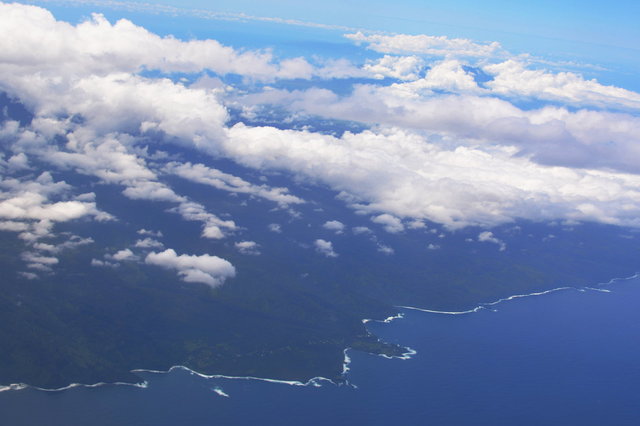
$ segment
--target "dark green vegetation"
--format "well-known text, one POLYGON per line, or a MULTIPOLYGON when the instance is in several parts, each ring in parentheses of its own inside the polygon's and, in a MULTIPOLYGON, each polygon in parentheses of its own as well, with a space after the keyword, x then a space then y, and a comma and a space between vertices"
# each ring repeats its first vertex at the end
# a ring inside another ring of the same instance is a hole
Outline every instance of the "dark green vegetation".
MULTIPOLYGON (((196 188, 209 210, 228 213, 247 230, 242 236, 260 243, 261 256, 240 255, 233 247, 233 236, 221 241, 202 240, 198 223, 182 221, 161 203, 139 202, 115 203, 121 197, 119 187, 95 187, 102 208, 126 220, 100 224, 79 221, 58 228, 94 238, 95 244, 62 252, 54 273, 39 280, 18 279, 16 271, 25 270, 19 257, 24 245, 11 233, 2 233, 0 257, 3 278, 0 287, 0 383, 24 382, 43 387, 60 387, 72 382, 137 381, 129 371, 136 368, 164 370, 180 363, 200 372, 306 380, 315 376, 340 378, 344 347, 398 356, 403 350, 367 334, 362 318, 384 318, 397 312, 393 305, 407 305, 446 310, 464 309, 502 297, 565 285, 586 285, 634 273, 638 252, 636 240, 619 237, 623 230, 599 225, 583 225, 568 229, 521 223, 521 230, 495 232, 507 241, 508 250, 500 253, 494 244, 464 241, 478 234, 476 229, 450 234, 441 239, 422 231, 409 231, 394 236, 376 228, 379 238, 396 250, 394 255, 381 254, 367 236, 334 235, 320 226, 327 219, 356 220, 365 225, 365 219, 351 214, 320 188, 304 190, 302 195, 326 195, 324 212, 313 212, 313 205, 302 208, 302 219, 292 219, 283 211, 268 212, 270 203, 251 199, 248 207, 239 207, 238 198, 206 188, 196 188), (239 273, 217 290, 201 284, 183 283, 174 272, 135 262, 123 262, 120 268, 90 267, 90 260, 133 245, 137 228, 163 229, 165 245, 183 254, 213 253, 231 261, 239 273), (338 258, 325 258, 308 246, 316 238, 332 239, 338 258), (283 234, 265 230, 270 222, 282 223, 283 234), (430 240, 442 246, 439 250, 424 249, 430 240), (552 231, 557 237, 542 241, 552 231)), ((177 190, 188 191, 175 181, 177 190)))
MULTIPOLYGON (((73 173, 52 171, 55 180, 65 180, 80 192, 94 191, 99 208, 116 216, 119 221, 99 223, 80 220, 55 226, 58 240, 45 240, 51 244, 62 241, 68 232, 95 240, 92 244, 61 252, 52 273, 35 280, 22 279, 17 272, 27 270, 20 254, 29 248, 13 233, 0 231, 0 384, 25 383, 54 389, 75 382, 86 383, 140 380, 129 371, 140 368, 162 370, 181 364, 206 374, 245 375, 304 381, 316 376, 340 379, 344 347, 389 355, 400 355, 404 348, 380 342, 362 324, 364 318, 382 319, 398 312, 396 304, 444 310, 462 310, 506 296, 568 285, 591 285, 618 276, 629 276, 638 269, 638 234, 616 227, 592 224, 568 226, 527 223, 505 225, 492 231, 508 245, 502 253, 495 244, 476 242, 480 229, 467 229, 451 233, 432 223, 426 228, 390 234, 364 216, 357 215, 325 187, 300 182, 285 174, 267 174, 269 186, 285 186, 308 203, 294 207, 298 215, 276 206, 273 202, 232 194, 170 176, 161 178, 178 193, 205 205, 209 212, 233 220, 242 229, 222 240, 201 239, 201 225, 167 211, 175 204, 126 200, 121 187, 101 184, 94 178, 73 173), (235 266, 238 274, 216 290, 202 284, 181 282, 175 272, 138 262, 124 262, 117 268, 91 266, 91 261, 133 246, 140 228, 163 231, 162 243, 180 254, 213 254, 228 260, 235 266), (311 244, 318 238, 332 241, 338 257, 328 258, 316 252, 311 244), (242 255, 233 244, 244 239, 258 242, 261 255, 242 255), (340 235, 321 227, 328 220, 341 220, 348 228, 340 235), (353 235, 352 227, 368 226, 374 234, 353 235), (379 252, 377 242, 395 249, 392 255, 379 252), (267 230, 270 223, 281 224, 281 234, 267 230), (439 246, 436 250, 426 249, 431 244, 439 246)), ((225 160, 208 158, 162 145, 184 161, 202 162, 258 184, 260 174, 225 160)), ((47 164, 33 164, 45 171, 47 164)))

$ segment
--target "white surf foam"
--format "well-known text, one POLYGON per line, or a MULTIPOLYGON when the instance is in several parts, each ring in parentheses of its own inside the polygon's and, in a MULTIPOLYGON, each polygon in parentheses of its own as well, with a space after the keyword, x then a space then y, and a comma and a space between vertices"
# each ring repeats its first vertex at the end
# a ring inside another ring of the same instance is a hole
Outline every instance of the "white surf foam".
POLYGON ((461 315, 475 313, 481 310, 486 310, 495 311, 497 310, 490 308, 501 303, 521 298, 541 296, 560 291, 565 291, 570 290, 582 292, 589 291, 594 291, 606 293, 610 293, 611 289, 603 289, 598 286, 609 286, 619 281, 625 281, 635 279, 640 277, 640 273, 636 273, 630 277, 614 278, 606 282, 597 284, 593 287, 586 286, 582 287, 565 286, 543 291, 529 293, 527 294, 518 294, 496 300, 497 301, 482 303, 475 307, 475 308, 463 311, 448 311, 434 310, 408 306, 396 306, 397 308, 413 310, 430 313, 449 315, 461 315))
POLYGON ((320 376, 309 379, 307 382, 272 379, 249 376, 230 376, 217 374, 209 375, 197 372, 185 366, 177 365, 165 371, 142 369, 136 369, 131 371, 134 373, 143 373, 166 374, 176 370, 183 370, 188 372, 191 374, 207 379, 245 380, 258 381, 281 384, 293 386, 307 386, 320 387, 324 381, 336 385, 336 383, 329 379, 320 376))
POLYGON ((349 366, 351 362, 351 358, 349 357, 348 352, 349 348, 345 348, 343 352, 344 352, 344 357, 342 375, 344 376, 350 371, 350 367, 349 366))
POLYGON ((218 387, 215 387, 211 389, 213 391, 220 396, 228 398, 230 397, 222 388, 218 387))
MULTIPOLYGON (((448 311, 434 310, 409 306, 395 306, 399 308, 437 314, 452 315, 462 315, 474 313, 484 310, 496 311, 490 307, 519 298, 547 295, 554 292, 567 290, 586 291, 596 291, 610 294, 611 290, 597 287, 575 287, 565 286, 544 291, 514 295, 491 302, 482 303, 474 308, 463 311, 448 311)), ((207 379, 252 380, 294 386, 306 386, 321 387, 323 383, 338 384, 327 378, 318 376, 310 379, 306 382, 282 380, 247 376, 208 375, 200 373, 183 366, 178 365, 172 367, 165 371, 145 369, 139 369, 131 370, 132 373, 166 374, 178 369, 187 371, 191 374, 207 379)), ((138 383, 116 382, 112 383, 100 382, 92 384, 73 383, 63 387, 51 389, 32 386, 21 383, 6 385, 0 385, 0 392, 18 391, 30 388, 47 392, 59 392, 79 387, 94 388, 105 386, 128 386, 140 388, 148 388, 148 381, 138 383)), ((636 273, 630 277, 614 278, 606 282, 596 284, 596 286, 609 286, 618 281, 625 281, 640 278, 640 273, 636 273)), ((400 356, 389 356, 381 353, 380 356, 390 359, 409 359, 418 352, 406 346, 407 351, 400 356)), ((387 323, 403 318, 403 312, 382 320, 362 319, 365 324, 372 321, 387 323)), ((348 348, 344 350, 343 377, 350 369, 351 358, 347 355, 348 348)), ((212 388, 218 395, 229 397, 220 387, 212 388)), ((356 388, 358 387, 346 381, 346 385, 356 388)))
POLYGON ((486 308, 483 306, 478 306, 472 309, 464 311, 446 311, 434 310, 422 308, 407 306, 398 305, 397 308, 415 310, 423 312, 439 314, 454 315, 461 315, 473 313, 486 308))
POLYGON ((397 315, 388 317, 386 319, 382 320, 367 319, 363 319, 362 322, 364 324, 371 322, 389 323, 393 321, 398 319, 402 319, 404 315, 403 313, 398 313, 397 315))
POLYGON ((75 388, 96 388, 104 386, 128 386, 140 388, 147 388, 149 383, 145 381, 137 383, 117 382, 108 383, 106 382, 101 382, 90 384, 73 383, 63 387, 57 388, 46 388, 34 386, 22 383, 15 384, 11 384, 7 386, 0 386, 0 392, 9 391, 18 391, 26 389, 33 389, 46 392, 60 392, 75 388))
POLYGON ((417 354, 417 351, 409 347, 405 347, 403 348, 407 351, 402 354, 398 356, 394 355, 379 354, 377 355, 387 359, 394 359, 407 360, 412 359, 413 355, 417 354))

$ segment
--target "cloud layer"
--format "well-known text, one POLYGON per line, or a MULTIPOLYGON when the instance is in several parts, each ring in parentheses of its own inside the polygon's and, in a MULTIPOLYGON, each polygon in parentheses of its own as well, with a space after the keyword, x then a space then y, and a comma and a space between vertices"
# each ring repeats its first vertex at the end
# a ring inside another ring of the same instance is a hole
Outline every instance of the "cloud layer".
MULTIPOLYGON (((340 194, 340 199, 387 231, 397 234, 413 227, 416 219, 434 221, 452 229, 472 225, 488 227, 518 219, 590 221, 640 227, 640 129, 639 94, 572 73, 535 69, 522 57, 512 57, 497 44, 423 35, 370 35, 354 32, 348 38, 382 54, 359 65, 344 59, 325 60, 320 68, 303 58, 280 60, 268 51, 234 50, 214 40, 183 40, 158 36, 126 20, 111 23, 99 14, 76 26, 58 20, 40 7, 0 3, 0 89, 21 100, 35 115, 29 126, 5 119, 0 134, 7 151, 0 164, 3 175, 0 203, 0 227, 34 241, 50 232, 56 222, 86 218, 99 221, 110 217, 96 208, 95 201, 43 176, 33 179, 15 177, 37 160, 51 167, 97 178, 101 184, 120 185, 126 198, 167 203, 167 208, 185 220, 201 222, 204 238, 223 238, 240 230, 236 222, 175 191, 164 177, 174 175, 221 190, 262 198, 284 206, 306 202, 286 189, 252 183, 202 163, 193 163, 157 154, 159 149, 173 143, 214 158, 223 157, 257 169, 286 170, 305 180, 325 184, 340 194), (368 80, 339 95, 327 84, 302 90, 275 89, 261 84, 278 78, 327 79, 338 77, 395 78, 393 83, 368 80), (287 110, 278 128, 230 124, 229 105, 243 111, 260 105, 287 110), (286 130, 281 128, 315 118, 353 120, 370 126, 370 130, 333 136, 308 130, 286 130), (190 85, 171 76, 176 71, 201 77, 204 71, 222 76, 234 72, 245 79, 234 88, 205 77, 190 85), (245 95, 245 82, 258 83, 245 95), (523 107, 519 102, 534 100, 534 106, 523 107), (43 187, 67 188, 57 192, 43 187), (158 70, 158 78, 147 71, 158 70)), ((203 269, 175 268, 184 280, 214 283, 220 279, 203 269)), ((324 254, 335 254, 329 241, 317 240, 314 247, 324 254)), ((187 260, 168 250, 153 254, 171 259, 187 260)), ((140 247, 161 248, 156 241, 139 240, 140 247)), ((342 231, 337 224, 327 224, 328 230, 342 231)))

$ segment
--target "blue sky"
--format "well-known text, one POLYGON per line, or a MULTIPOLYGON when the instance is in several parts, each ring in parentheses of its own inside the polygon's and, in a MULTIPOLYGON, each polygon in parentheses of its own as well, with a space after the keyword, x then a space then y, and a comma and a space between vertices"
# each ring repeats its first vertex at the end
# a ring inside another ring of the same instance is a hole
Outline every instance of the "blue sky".
MULTIPOLYGON (((600 66, 607 70, 597 73, 585 69, 585 76, 592 78, 597 77, 602 82, 639 90, 640 85, 635 77, 640 70, 640 28, 637 24, 637 18, 640 14, 640 3, 628 1, 606 2, 565 0, 559 1, 516 2, 501 0, 478 2, 469 0, 449 1, 426 1, 406 0, 393 3, 381 0, 361 1, 346 1, 331 0, 315 3, 284 0, 262 2, 247 0, 223 0, 214 2, 198 0, 160 0, 144 4, 176 7, 184 10, 199 9, 216 12, 240 13, 252 16, 289 19, 333 25, 409 34, 422 34, 469 38, 481 41, 498 41, 512 53, 528 53, 553 60, 572 61, 600 66)), ((29 3, 46 5, 63 19, 77 20, 95 10, 100 10, 110 17, 127 16, 159 33, 174 34, 180 37, 212 37, 233 45, 259 48, 259 43, 277 45, 279 49, 293 48, 293 54, 298 54, 299 44, 322 40, 339 41, 344 30, 338 29, 334 31, 303 29, 297 26, 277 25, 266 28, 220 22, 215 25, 194 19, 187 21, 168 17, 163 20, 159 14, 134 14, 123 11, 121 7, 112 8, 114 3, 137 4, 133 1, 113 2, 89 1, 87 6, 77 7, 82 1, 61 2, 36 0, 29 3)))
POLYGON ((636 48, 640 31, 637 21, 640 14, 640 3, 632 1, 609 2, 566 0, 557 1, 547 0, 532 2, 518 2, 503 0, 489 0, 481 2, 469 0, 447 1, 429 1, 407 0, 390 2, 385 0, 349 1, 330 0, 316 3, 287 0, 267 1, 237 0, 208 1, 194 0, 179 1, 163 0, 154 2, 186 8, 197 8, 303 20, 333 24, 363 27, 370 29, 412 33, 429 31, 430 27, 443 28, 450 27, 450 31, 460 32, 459 36, 476 33, 510 33, 610 45, 616 47, 636 48))

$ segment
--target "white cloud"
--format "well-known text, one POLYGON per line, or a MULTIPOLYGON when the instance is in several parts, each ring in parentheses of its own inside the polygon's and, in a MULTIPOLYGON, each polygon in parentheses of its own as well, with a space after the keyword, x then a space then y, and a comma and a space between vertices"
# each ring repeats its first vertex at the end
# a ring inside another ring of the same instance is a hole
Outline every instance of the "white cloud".
POLYGON ((38 7, 15 4, 0 4, 0 49, 2 62, 16 63, 31 69, 50 69, 53 65, 69 72, 102 74, 114 72, 138 72, 144 68, 166 72, 181 72, 192 73, 208 69, 220 74, 236 73, 257 79, 290 78, 307 78, 314 69, 302 58, 289 59, 278 64, 269 51, 247 51, 239 52, 214 40, 200 40, 182 41, 170 36, 160 37, 125 19, 112 24, 103 15, 93 14, 90 19, 75 26, 57 20, 46 10, 38 7), (19 46, 10 42, 19 33, 22 41, 19 46))
POLYGON ((0 231, 22 232, 27 230, 30 226, 28 224, 23 222, 9 221, 0 221, 0 231))
POLYGON ((415 80, 419 78, 421 73, 425 66, 425 62, 420 58, 416 56, 397 56, 386 55, 376 60, 370 60, 364 65, 363 69, 368 72, 372 73, 375 78, 381 79, 385 77, 389 77, 404 80, 415 80))
POLYGON ((47 265, 54 265, 60 262, 56 257, 38 255, 38 254, 30 252, 26 252, 22 254, 22 259, 28 262, 41 263, 47 265))
POLYGON ((593 79, 587 80, 581 75, 570 72, 553 73, 543 69, 530 69, 521 61, 510 59, 501 63, 484 66, 483 69, 494 78, 485 85, 496 94, 521 97, 523 96, 572 103, 601 106, 601 107, 618 106, 636 109, 640 109, 640 93, 613 86, 604 85, 593 79))
MULTIPOLYGON (((516 61, 482 67, 495 78, 480 88, 460 57, 479 58, 500 54, 501 46, 445 37, 353 34, 349 37, 381 52, 444 56, 421 78, 420 60, 388 56, 366 65, 385 74, 414 80, 388 86, 356 85, 352 93, 343 97, 323 88, 289 92, 276 89, 234 100, 244 106, 275 102, 293 111, 372 124, 376 130, 334 137, 323 134, 239 125, 227 128, 228 114, 222 102, 225 86, 206 84, 189 86, 167 79, 136 76, 141 68, 188 72, 210 67, 219 73, 247 71, 252 77, 309 75, 318 72, 298 58, 278 64, 265 52, 238 52, 211 41, 183 41, 159 37, 124 20, 112 25, 100 16, 76 26, 57 21, 48 12, 32 6, 1 4, 0 21, 0 88, 21 99, 36 115, 29 128, 18 128, 15 122, 1 126, 18 165, 37 160, 58 167, 97 177, 103 183, 123 185, 126 197, 176 202, 175 212, 187 220, 201 221, 205 238, 220 238, 237 227, 233 221, 222 219, 161 183, 157 175, 167 160, 145 158, 141 141, 150 139, 183 144, 208 154, 225 156, 252 167, 286 170, 325 184, 349 196, 347 203, 359 212, 386 219, 385 227, 399 233, 412 220, 430 220, 452 228, 470 225, 491 226, 521 218, 535 220, 591 220, 619 225, 640 226, 640 118, 632 114, 551 106, 525 110, 495 96, 529 96, 565 102, 634 107, 638 94, 602 85, 570 73, 551 73, 524 68, 516 61), (386 216, 396 218, 395 226, 386 216)), ((4 179, 0 196, 0 227, 20 232, 21 238, 31 242, 50 234, 56 222, 84 218, 107 218, 90 198, 72 198, 69 186, 4 179)), ((286 191, 246 182, 212 168, 189 165, 196 175, 226 189, 293 203, 298 200, 286 191)), ((345 72, 350 64, 343 62, 324 65, 345 72)))
POLYGON ((49 272, 52 270, 51 267, 59 263, 59 259, 55 257, 43 255, 35 252, 23 252, 21 255, 23 261, 27 262, 27 268, 33 269, 44 272, 49 272))
POLYGON ((243 254, 250 255, 260 255, 259 246, 256 242, 252 241, 242 241, 240 242, 235 243, 235 246, 238 251, 243 254))
POLYGON ((501 240, 495 237, 493 233, 489 231, 482 231, 478 236, 478 241, 481 242, 488 242, 493 243, 498 245, 500 251, 505 251, 506 249, 506 244, 501 240))
POLYGON ((536 109, 521 109, 506 100, 488 96, 486 89, 471 90, 474 84, 463 70, 459 77, 451 76, 450 82, 438 77, 440 88, 454 91, 454 93, 438 94, 431 92, 436 84, 425 79, 383 87, 372 85, 357 85, 351 94, 341 97, 325 89, 312 89, 292 92, 273 90, 245 97, 242 101, 250 103, 275 103, 293 111, 386 126, 416 130, 427 133, 449 145, 488 145, 515 146, 524 154, 530 155, 539 163, 574 167, 612 169, 623 171, 640 172, 640 167, 635 159, 640 153, 640 117, 625 113, 581 109, 574 111, 558 106, 546 106, 536 109), (461 89, 465 81, 470 85, 466 90, 461 89))
POLYGON ((214 187, 218 189, 235 193, 239 193, 248 194, 266 199, 277 203, 283 206, 304 203, 304 200, 290 194, 288 188, 273 188, 266 185, 254 185, 241 178, 223 172, 217 169, 210 168, 202 164, 181 163, 171 162, 166 165, 165 170, 186 179, 214 187))
MULTIPOLYGON (((357 134, 345 133, 342 138, 303 132, 262 127, 256 129, 237 124, 229 132, 230 140, 226 150, 237 160, 253 167, 288 169, 329 184, 334 190, 348 192, 357 200, 351 204, 359 210, 375 211, 398 217, 429 220, 453 228, 470 225, 491 226, 521 218, 535 220, 565 219, 586 220, 640 227, 640 175, 544 166, 518 155, 518 149, 506 147, 448 147, 433 143, 418 135, 395 129, 379 133, 367 131, 357 134)), ((393 230, 399 231, 402 224, 383 216, 393 230)))
POLYGON ((415 82, 411 85, 407 84, 406 87, 410 87, 414 90, 422 90, 426 89, 437 90, 444 90, 457 93, 462 92, 483 92, 475 81, 474 76, 469 72, 465 70, 461 61, 457 60, 444 60, 433 65, 424 78, 415 82))
POLYGON ((202 234, 203 238, 220 239, 225 237, 225 230, 233 231, 237 228, 233 220, 224 220, 211 213, 207 212, 204 206, 195 202, 183 202, 169 211, 179 214, 183 219, 191 221, 198 221, 203 223, 203 229, 202 234))
POLYGON ((342 222, 335 220, 330 220, 332 221, 328 221, 323 224, 323 228, 333 231, 337 234, 340 234, 344 232, 345 226, 342 222))
POLYGON ((420 54, 436 56, 490 57, 501 53, 502 48, 498 42, 480 43, 468 39, 456 38, 449 38, 445 36, 414 35, 400 34, 393 35, 375 34, 365 34, 360 32, 349 34, 345 34, 345 37, 357 43, 362 43, 366 44, 368 48, 382 53, 405 54, 420 54))
POLYGON ((150 181, 144 181, 140 182, 136 182, 134 186, 129 186, 122 192, 126 197, 135 200, 163 201, 174 202, 180 202, 185 200, 184 198, 176 194, 172 189, 161 183, 150 181))
POLYGON ((91 266, 98 267, 107 267, 116 268, 120 266, 120 264, 112 262, 106 261, 101 260, 93 258, 90 263, 91 266))
POLYGON ((97 220, 111 220, 112 216, 97 209, 95 202, 90 202, 73 199, 72 193, 72 187, 63 181, 55 182, 49 172, 44 172, 34 180, 26 180, 10 179, 0 180, 0 229, 6 231, 21 232, 20 238, 30 241, 49 236, 53 236, 52 229, 55 222, 65 222, 87 217, 97 220))
POLYGON ((274 223, 270 224, 268 226, 269 231, 276 233, 280 233, 282 232, 281 227, 281 225, 274 223))
POLYGON ((20 271, 22 272, 18 272, 18 275, 26 279, 31 280, 38 279, 39 277, 38 275, 32 272, 26 272, 20 271))
POLYGON ((440 246, 432 243, 430 243, 427 247, 428 250, 436 250, 440 249, 440 246))
POLYGON ((378 251, 382 253, 387 255, 391 255, 394 254, 394 249, 390 247, 380 243, 378 243, 377 248, 378 246, 378 251))
POLYGON ((356 227, 355 226, 352 230, 354 234, 358 235, 365 234, 371 234, 372 232, 368 227, 360 226, 356 227))
POLYGON ((163 237, 163 233, 160 231, 148 230, 143 228, 139 230, 138 229, 137 234, 144 236, 148 236, 152 237, 161 238, 163 237))
POLYGON ((9 158, 7 162, 9 169, 13 171, 18 170, 30 169, 27 156, 23 153, 19 153, 9 158))
POLYGON ((130 249, 126 248, 128 249, 123 249, 118 251, 112 255, 108 255, 107 258, 112 259, 116 261, 135 261, 139 259, 139 257, 133 253, 130 249))
POLYGON ((421 220, 414 220, 410 222, 409 222, 407 226, 411 229, 424 229, 426 228, 426 224, 421 220))
POLYGON ((179 255, 171 248, 159 253, 153 252, 148 254, 145 259, 145 263, 159 266, 168 269, 175 269, 183 281, 188 282, 196 282, 206 284, 214 288, 222 285, 227 278, 231 278, 235 276, 235 269, 231 263, 219 257, 206 254, 200 255, 179 255))
POLYGON ((137 240, 134 246, 137 248, 163 248, 164 244, 161 242, 152 238, 148 237, 140 240, 137 240))
POLYGON ((29 193, 24 193, 0 202, 0 217, 11 219, 27 219, 46 220, 58 222, 63 222, 79 218, 88 215, 99 215, 93 203, 84 203, 76 201, 63 201, 52 203, 47 203, 45 198, 39 194, 29 193))
POLYGON ((314 241, 314 245, 316 249, 317 252, 322 254, 328 257, 337 257, 338 255, 333 249, 333 247, 332 242, 321 239, 318 239, 314 241))
POLYGON ((94 240, 91 238, 83 238, 76 235, 71 235, 67 240, 63 242, 59 242, 55 244, 50 244, 39 242, 37 242, 32 245, 34 249, 55 254, 68 249, 72 249, 94 243, 94 240))
MULTIPOLYGON (((203 236, 217 238, 224 236, 221 228, 233 227, 232 222, 221 220, 205 211, 203 207, 190 202, 157 180, 156 174, 148 168, 144 160, 136 155, 131 146, 133 137, 112 132, 116 130, 155 132, 160 131, 171 137, 183 138, 198 146, 209 144, 218 137, 221 126, 227 116, 213 94, 202 90, 189 89, 164 79, 152 80, 126 74, 99 76, 93 75, 83 76, 80 69, 69 75, 77 76, 75 81, 65 80, 66 76, 57 76, 60 71, 51 64, 52 77, 45 75, 33 85, 27 72, 23 77, 25 81, 10 85, 13 90, 22 88, 21 99, 34 102, 37 115, 33 127, 43 133, 34 137, 20 138, 15 147, 30 149, 46 161, 60 167, 71 168, 78 172, 96 176, 106 183, 117 183, 125 186, 123 193, 128 198, 181 203, 176 210, 188 220, 200 220, 204 222, 203 236), (71 115, 80 114, 86 120, 81 128, 69 120, 63 122, 46 116, 50 114, 56 115, 61 112, 71 115), (61 133, 69 140, 63 150, 41 142, 61 133), (66 83, 68 87, 61 93, 55 92, 66 83)), ((63 205, 51 207, 71 214, 83 206, 74 201, 63 205)), ((98 24, 95 36, 101 31, 98 24)), ((83 211, 77 211, 76 215, 82 215, 83 211)))
POLYGON ((387 232, 392 233, 398 233, 404 231, 404 227, 400 219, 389 214, 385 213, 371 218, 372 222, 382 225, 387 232))

